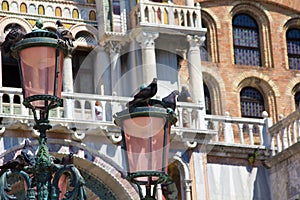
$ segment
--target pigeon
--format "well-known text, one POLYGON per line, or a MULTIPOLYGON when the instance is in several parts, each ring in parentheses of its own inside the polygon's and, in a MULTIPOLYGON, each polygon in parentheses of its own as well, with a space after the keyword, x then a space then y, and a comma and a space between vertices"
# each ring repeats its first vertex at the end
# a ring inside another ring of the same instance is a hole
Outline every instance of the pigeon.
POLYGON ((157 92, 157 78, 153 78, 153 81, 146 87, 140 88, 140 91, 135 95, 133 100, 129 102, 128 101, 127 107, 129 108, 141 106, 148 106, 148 103, 149 99, 153 97, 157 92))
POLYGON ((57 29, 56 34, 57 34, 59 38, 65 41, 69 46, 74 47, 73 42, 74 40, 75 42, 75 39, 70 31, 65 28, 60 20, 58 20, 56 21, 57 29))
POLYGON ((21 151, 21 154, 24 158, 26 163, 31 166, 34 166, 36 163, 35 155, 34 154, 30 149, 31 145, 30 147, 30 141, 29 139, 25 139, 25 143, 24 146, 21 151))
POLYGON ((166 108, 170 108, 174 111, 175 111, 176 105, 176 96, 179 95, 179 91, 177 90, 172 91, 168 96, 167 96, 162 99, 163 106, 166 108))
POLYGON ((11 46, 15 44, 19 41, 24 38, 25 33, 24 29, 18 24, 14 23, 13 25, 12 23, 11 29, 7 35, 6 36, 4 41, 1 46, 4 52, 10 54, 11 52, 11 46))
POLYGON ((20 155, 18 155, 15 159, 11 160, 4 164, 5 165, 0 166, 0 169, 3 170, 13 169, 22 170, 26 164, 26 162, 24 157, 21 153, 20 155))
POLYGON ((63 157, 61 162, 63 165, 67 165, 75 163, 74 162, 74 157, 72 152, 70 153, 68 153, 70 154, 63 157))

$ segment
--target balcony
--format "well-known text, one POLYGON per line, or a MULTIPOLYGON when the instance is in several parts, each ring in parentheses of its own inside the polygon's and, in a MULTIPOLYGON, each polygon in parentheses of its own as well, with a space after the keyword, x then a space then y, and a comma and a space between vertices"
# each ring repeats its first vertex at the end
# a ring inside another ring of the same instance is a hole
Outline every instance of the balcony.
POLYGON ((162 3, 158 3, 147 1, 140 1, 136 6, 136 7, 132 9, 130 15, 132 28, 142 27, 146 27, 159 28, 166 31, 166 30, 177 31, 182 32, 186 34, 196 34, 204 31, 207 29, 202 28, 201 17, 201 9, 198 3, 196 7, 190 6, 175 5, 171 2, 167 4, 162 3))
MULTIPOLYGON (((294 121, 281 121, 275 126, 268 129, 270 121, 266 114, 264 119, 243 118, 231 117, 228 112, 226 116, 204 115, 205 124, 205 128, 200 128, 201 106, 190 103, 178 102, 177 107, 178 122, 172 130, 175 140, 183 141, 190 147, 197 143, 206 142, 214 145, 218 144, 231 145, 240 147, 263 148, 272 148, 273 156, 282 149, 280 146, 286 148, 291 145, 296 141, 296 130, 299 137, 299 128, 296 118, 300 115, 297 111, 293 116, 294 121), (181 116, 184 108, 188 111, 191 123, 190 127, 183 127, 181 116), (290 125, 294 125, 292 131, 293 136, 289 136, 290 130, 290 125), (271 137, 273 142, 271 147, 271 137), (267 133, 270 129, 271 134, 267 133), (283 143, 279 141, 287 141, 283 143)), ((69 130, 64 133, 73 134, 81 134, 80 132, 95 134, 92 130, 99 129, 103 129, 106 135, 110 135, 115 132, 117 136, 119 132, 114 125, 112 115, 117 112, 125 108, 126 103, 132 98, 123 97, 96 95, 89 95, 78 93, 63 93, 64 106, 51 111, 50 116, 50 120, 57 130, 66 130, 72 127, 76 127, 77 132, 75 133, 69 130), (101 120, 96 120, 95 109, 95 102, 100 101, 103 111, 103 115, 101 120)), ((31 112, 18 102, 22 102, 22 98, 21 89, 17 88, 8 88, 2 87, 0 90, 0 115, 3 119, 2 124, 8 127, 15 123, 26 122, 28 126, 33 119, 31 112)))

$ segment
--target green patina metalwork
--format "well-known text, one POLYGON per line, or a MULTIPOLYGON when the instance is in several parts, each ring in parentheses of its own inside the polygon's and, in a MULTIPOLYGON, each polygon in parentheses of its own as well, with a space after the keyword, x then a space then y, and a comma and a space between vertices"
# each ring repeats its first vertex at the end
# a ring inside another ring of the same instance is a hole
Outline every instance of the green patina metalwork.
MULTIPOLYGON (((59 186, 58 181, 63 174, 69 174, 70 182, 72 190, 65 193, 64 200, 86 200, 86 194, 84 186, 85 183, 77 168, 72 164, 64 165, 58 164, 54 164, 48 149, 46 133, 51 127, 48 119, 50 110, 59 106, 62 104, 62 100, 54 95, 42 95, 36 95, 25 98, 23 103, 26 107, 31 109, 33 113, 35 121, 34 129, 38 130, 40 134, 39 139, 39 147, 36 156, 36 164, 33 166, 24 166, 23 169, 9 169, 0 172, 0 200, 8 200, 19 199, 14 195, 8 194, 11 190, 11 186, 8 182, 8 177, 19 176, 25 181, 25 185, 27 189, 26 194, 22 199, 31 200, 58 200, 61 192, 59 186), (31 103, 35 101, 45 101, 45 107, 41 108, 37 108, 31 103), (39 109, 39 115, 37 112, 39 109), (55 175, 53 179, 53 174, 55 175)), ((18 57, 19 52, 23 49, 36 46, 49 46, 61 50, 66 54, 67 52, 67 45, 62 40, 58 39, 57 34, 41 29, 39 29, 25 35, 23 39, 17 43, 12 49, 15 56, 18 57)), ((37 27, 42 28, 43 23, 39 21, 37 27)), ((58 64, 56 61, 56 69, 58 69, 58 64)), ((57 81, 54 86, 57 87, 57 81)))

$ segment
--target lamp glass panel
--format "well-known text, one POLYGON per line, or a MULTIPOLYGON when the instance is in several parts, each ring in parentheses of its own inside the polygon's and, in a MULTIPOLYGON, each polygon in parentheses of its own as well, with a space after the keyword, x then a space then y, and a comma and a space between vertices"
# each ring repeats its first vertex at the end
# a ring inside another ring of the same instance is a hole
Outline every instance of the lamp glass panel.
POLYGON ((167 139, 170 133, 164 133, 164 127, 166 122, 165 118, 153 117, 135 117, 123 121, 123 126, 125 135, 125 139, 127 150, 129 172, 148 171, 161 171, 167 166, 163 166, 163 164, 167 165, 167 163, 163 162, 163 158, 166 158, 168 150, 163 148, 168 148, 168 145, 164 147, 164 134, 168 134, 167 139))
MULTIPOLYGON (((63 58, 63 53, 64 52, 60 51, 58 70, 59 69, 57 90, 54 88, 54 84, 56 73, 55 75, 56 53, 56 48, 44 46, 38 47, 32 47, 21 50, 20 55, 21 64, 23 79, 24 98, 35 95, 43 95, 43 94, 56 96, 59 97, 61 96, 62 82, 62 78, 63 58)), ((44 101, 37 101, 32 103, 33 105, 39 107, 43 107, 45 103, 44 101)))

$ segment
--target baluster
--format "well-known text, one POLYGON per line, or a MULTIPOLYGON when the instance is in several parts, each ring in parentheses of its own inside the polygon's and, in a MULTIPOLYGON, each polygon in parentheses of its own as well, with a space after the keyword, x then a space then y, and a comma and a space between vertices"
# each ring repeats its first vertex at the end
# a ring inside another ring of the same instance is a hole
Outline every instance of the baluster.
POLYGON ((232 126, 232 121, 231 123, 229 112, 227 112, 225 113, 226 117, 225 115, 224 130, 224 142, 233 143, 234 143, 234 138, 232 126))
POLYGON ((9 99, 10 110, 10 114, 13 115, 14 113, 14 105, 12 104, 14 104, 13 100, 14 98, 14 94, 9 94, 9 97, 10 101, 9 99))
MULTIPOLYGON (((26 108, 23 104, 24 103, 20 103, 21 115, 23 115, 28 116, 29 114, 29 109, 26 108)), ((24 101, 23 97, 24 99, 23 95, 19 95, 20 99, 20 102, 23 102, 24 101)), ((1 111, 2 111, 2 110, 0 107, 1 111)))
POLYGON ((106 114, 107 116, 106 112, 107 114, 106 109, 106 103, 108 102, 104 101, 101 101, 102 108, 103 112, 103 116, 102 120, 105 121, 108 121, 106 120, 107 118, 107 117, 106 114))
POLYGON ((197 10, 196 13, 197 16, 195 17, 197 18, 195 24, 195 26, 199 28, 200 27, 202 27, 202 23, 201 19, 202 21, 201 16, 201 8, 199 3, 196 3, 197 10))
POLYGON ((0 93, 0 99, 1 97, 0 104, 0 112, 1 114, 4 113, 3 110, 3 93, 0 93))
MULTIPOLYGON (((275 143, 274 145, 275 141, 274 135, 271 139, 271 144, 272 156, 275 156, 276 153, 275 148, 275 143)), ((278 148, 278 144, 277 143, 277 148, 278 148)), ((277 150, 278 150, 278 149, 277 149, 277 150)))
POLYGON ((189 19, 190 23, 189 26, 191 27, 195 27, 194 24, 193 16, 193 12, 188 11, 187 14, 190 20, 189 19))
POLYGON ((253 127, 253 124, 249 124, 248 126, 249 130, 249 133, 250 145, 254 145, 253 129, 254 125, 253 127))
POLYGON ((184 18, 184 25, 186 28, 188 24, 187 21, 187 11, 185 10, 183 10, 184 18))
POLYGON ((240 141, 241 144, 244 144, 244 139, 243 128, 243 124, 241 123, 239 123, 238 126, 239 127, 240 141))
POLYGON ((285 128, 281 128, 281 135, 282 149, 283 151, 286 147, 286 136, 285 133, 286 135, 285 128))
POLYGON ((288 146, 287 147, 291 146, 292 145, 291 136, 291 124, 288 124, 287 127, 287 142, 288 146))
POLYGON ((174 9, 173 2, 172 1, 168 1, 168 5, 169 3, 168 8, 168 24, 173 25, 175 25, 174 20, 174 9))
POLYGON ((293 143, 297 143, 297 127, 296 129, 297 125, 297 121, 299 120, 295 120, 293 123, 293 143))
POLYGON ((263 129, 263 125, 258 125, 259 130, 260 144, 261 145, 265 145, 266 147, 266 144, 264 140, 263 129))
POLYGON ((96 102, 97 101, 94 100, 90 101, 91 105, 91 112, 92 120, 96 120, 96 114, 95 110, 96 112, 95 106, 96 102))
POLYGON ((179 127, 183 127, 182 114, 182 112, 183 108, 181 107, 179 107, 177 108, 178 112, 178 116, 177 114, 178 118, 179 127))
MULTIPOLYGON (((140 0, 140 10, 139 8, 140 14, 140 22, 145 22, 146 21, 145 18, 147 8, 148 7, 144 6, 143 0, 140 0)), ((149 14, 148 12, 148 16, 149 18, 149 14)), ((149 8, 148 11, 149 13, 149 8)))
POLYGON ((194 109, 188 108, 187 108, 189 120, 190 128, 195 128, 195 124, 192 118, 192 110, 194 109))
POLYGON ((280 138, 280 135, 278 131, 276 134, 276 139, 277 149, 277 153, 281 152, 282 150, 282 146, 280 138))
POLYGON ((80 100, 81 112, 81 119, 85 119, 85 100, 80 100))

